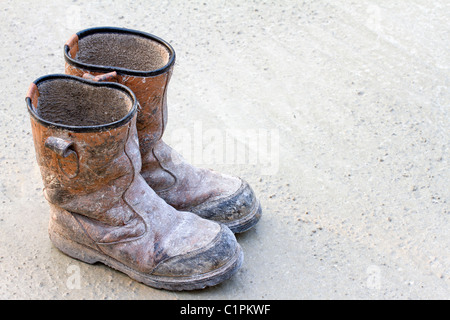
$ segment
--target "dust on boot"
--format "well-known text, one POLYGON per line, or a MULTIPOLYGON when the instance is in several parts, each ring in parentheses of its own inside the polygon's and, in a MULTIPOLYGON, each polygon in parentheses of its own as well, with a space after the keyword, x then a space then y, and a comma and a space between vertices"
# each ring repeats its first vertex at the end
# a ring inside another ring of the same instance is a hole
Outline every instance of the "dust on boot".
POLYGON ((246 231, 255 225, 261 217, 261 206, 252 189, 247 182, 239 178, 192 166, 187 162, 174 150, 163 142, 162 138, 167 122, 167 88, 172 72, 176 53, 168 43, 150 34, 134 30, 106 27, 82 30, 70 38, 64 48, 66 63, 65 73, 82 77, 96 77, 96 80, 114 80, 129 87, 135 94, 141 106, 137 119, 137 126, 142 162, 141 175, 156 193, 175 209, 193 212, 202 217, 223 223, 236 233, 246 231))
POLYGON ((57 248, 72 257, 88 263, 101 262, 126 274, 136 280, 152 287, 174 290, 185 290, 198 289, 217 284, 233 275, 241 265, 243 257, 242 251, 232 232, 224 226, 189 212, 177 211, 157 195, 140 175, 141 163, 136 127, 137 101, 132 91, 123 85, 106 82, 95 82, 68 75, 49 75, 38 79, 31 84, 26 100, 30 116, 37 161, 40 168, 44 185, 44 195, 50 204, 51 216, 49 226, 50 239, 57 248))

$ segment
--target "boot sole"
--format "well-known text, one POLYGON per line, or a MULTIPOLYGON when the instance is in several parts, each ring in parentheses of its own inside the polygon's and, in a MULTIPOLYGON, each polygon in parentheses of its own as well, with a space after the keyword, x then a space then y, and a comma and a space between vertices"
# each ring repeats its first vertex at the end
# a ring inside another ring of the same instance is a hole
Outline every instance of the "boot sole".
POLYGON ((203 289, 207 287, 216 285, 230 278, 242 266, 243 260, 243 251, 239 246, 234 256, 219 268, 210 272, 193 276, 179 277, 169 277, 145 274, 138 271, 134 270, 113 258, 106 255, 91 248, 73 241, 55 232, 50 233, 50 238, 55 247, 68 256, 89 264, 94 264, 98 262, 102 263, 129 276, 131 278, 148 286, 159 289, 164 289, 173 291, 196 290, 203 289))
POLYGON ((234 233, 241 233, 246 231, 250 229, 256 225, 260 219, 262 215, 262 209, 259 200, 257 200, 254 204, 252 209, 249 214, 240 219, 235 220, 230 222, 221 222, 226 226, 234 233))

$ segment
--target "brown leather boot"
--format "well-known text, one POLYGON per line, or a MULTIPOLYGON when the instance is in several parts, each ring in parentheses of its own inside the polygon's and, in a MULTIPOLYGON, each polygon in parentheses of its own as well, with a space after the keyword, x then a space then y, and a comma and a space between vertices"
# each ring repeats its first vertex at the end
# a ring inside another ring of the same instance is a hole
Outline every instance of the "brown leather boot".
POLYGON ((138 114, 137 125, 142 162, 142 176, 157 194, 176 209, 193 212, 202 217, 223 223, 234 232, 243 232, 254 226, 261 217, 261 206, 249 184, 242 179, 195 167, 188 163, 176 152, 161 139, 167 122, 167 89, 175 59, 175 52, 168 43, 152 35, 134 30, 106 27, 83 30, 72 36, 65 46, 66 73, 73 75, 100 80, 116 81, 129 87, 135 94, 141 106, 138 114))
POLYGON ((38 79, 31 84, 26 100, 30 115, 37 160, 40 167, 44 185, 44 195, 50 204, 51 216, 49 227, 50 238, 56 247, 70 256, 88 263, 101 262, 128 275, 132 278, 149 286, 173 290, 185 290, 198 289, 214 285, 230 277, 241 265, 243 258, 242 251, 233 234, 227 227, 200 217, 192 213, 177 211, 158 196, 148 185, 140 174, 141 162, 136 127, 137 102, 133 92, 123 85, 107 82, 95 82, 68 75, 50 75, 38 79))

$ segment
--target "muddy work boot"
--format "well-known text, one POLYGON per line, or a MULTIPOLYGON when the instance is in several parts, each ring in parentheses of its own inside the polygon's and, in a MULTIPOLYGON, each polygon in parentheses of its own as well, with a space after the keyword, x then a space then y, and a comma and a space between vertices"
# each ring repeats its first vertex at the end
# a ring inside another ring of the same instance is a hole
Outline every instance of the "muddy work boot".
POLYGON ((37 161, 40 168, 44 185, 44 195, 50 204, 51 216, 49 227, 50 239, 57 248, 72 257, 88 263, 101 262, 126 274, 136 280, 152 287, 173 290, 185 290, 198 289, 217 284, 228 278, 238 270, 243 260, 242 251, 233 234, 227 227, 189 212, 178 211, 171 207, 152 190, 140 174, 141 162, 136 129, 137 101, 132 91, 123 85, 107 82, 95 82, 68 75, 50 75, 38 79, 31 84, 26 100, 31 122, 37 161))
POLYGON ((192 166, 162 140, 167 121, 167 90, 175 59, 175 52, 168 43, 150 34, 126 29, 102 27, 89 29, 79 32, 70 38, 64 48, 66 64, 66 73, 100 81, 116 81, 129 87, 135 94, 141 106, 137 119, 137 126, 142 162, 141 175, 156 193, 175 209, 193 212, 202 217, 223 223, 236 233, 246 231, 255 225, 261 217, 261 207, 252 189, 247 182, 239 178, 192 166))

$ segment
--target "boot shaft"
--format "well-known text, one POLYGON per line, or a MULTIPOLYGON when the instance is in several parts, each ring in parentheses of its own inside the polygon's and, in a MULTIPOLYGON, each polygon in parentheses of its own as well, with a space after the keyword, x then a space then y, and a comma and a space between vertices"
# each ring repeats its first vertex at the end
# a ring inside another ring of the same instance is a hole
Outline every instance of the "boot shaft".
POLYGON ((73 35, 65 45, 64 50, 66 65, 65 70, 66 74, 82 77, 87 74, 96 76, 116 72, 115 81, 127 86, 134 92, 140 104, 140 108, 137 119, 137 127, 141 153, 145 155, 150 152, 152 147, 163 135, 167 122, 167 88, 172 72, 175 59, 175 53, 172 47, 165 41, 147 33, 133 30, 118 28, 101 27, 83 30, 73 35))
POLYGON ((126 87, 111 83, 99 83, 65 75, 50 75, 39 79, 31 84, 26 100, 30 116, 37 161, 40 168, 44 186, 44 194, 49 202, 67 210, 84 214, 93 217, 111 208, 121 197, 140 170, 141 162, 135 127, 137 104, 132 92, 126 87))

